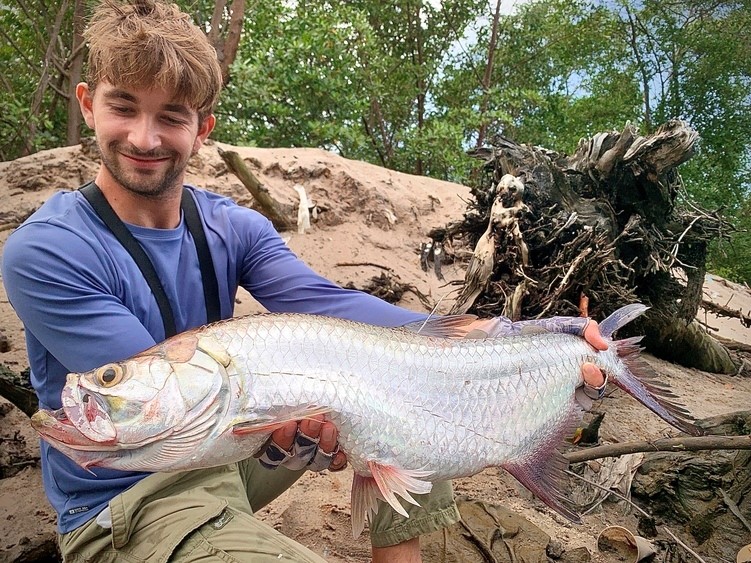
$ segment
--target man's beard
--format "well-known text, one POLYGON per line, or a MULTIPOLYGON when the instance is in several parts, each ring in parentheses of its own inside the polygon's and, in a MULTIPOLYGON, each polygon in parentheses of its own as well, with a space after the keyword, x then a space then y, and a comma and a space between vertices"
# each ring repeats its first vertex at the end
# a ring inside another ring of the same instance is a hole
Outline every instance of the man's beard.
POLYGON ((123 188, 132 193, 140 196, 159 199, 182 187, 177 181, 187 167, 187 162, 180 166, 175 166, 174 152, 161 152, 157 151, 143 152, 132 148, 124 149, 120 143, 114 141, 107 146, 108 150, 104 151, 101 145, 97 144, 102 162, 112 176, 123 188), (119 163, 117 156, 122 154, 140 158, 169 158, 171 165, 164 173, 153 171, 153 174, 139 174, 135 172, 129 174, 119 163))

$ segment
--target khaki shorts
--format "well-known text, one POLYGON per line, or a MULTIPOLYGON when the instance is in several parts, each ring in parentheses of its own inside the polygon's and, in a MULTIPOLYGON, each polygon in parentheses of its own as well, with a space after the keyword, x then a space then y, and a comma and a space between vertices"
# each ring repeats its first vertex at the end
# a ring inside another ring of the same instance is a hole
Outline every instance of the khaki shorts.
MULTIPOLYGON (((304 472, 280 468, 272 471, 262 468, 257 460, 252 458, 239 463, 204 470, 150 475, 110 501, 112 529, 102 527, 93 519, 74 531, 61 535, 59 541, 64 561, 73 563, 86 562, 185 562, 200 561, 257 562, 270 561, 323 562, 321 557, 252 516, 258 510, 289 488, 304 472)), ((405 518, 383 504, 370 526, 371 542, 378 547, 393 545, 453 524, 460 518, 454 501, 450 482, 436 483, 429 495, 414 495, 422 507, 404 503, 411 518, 405 518)))

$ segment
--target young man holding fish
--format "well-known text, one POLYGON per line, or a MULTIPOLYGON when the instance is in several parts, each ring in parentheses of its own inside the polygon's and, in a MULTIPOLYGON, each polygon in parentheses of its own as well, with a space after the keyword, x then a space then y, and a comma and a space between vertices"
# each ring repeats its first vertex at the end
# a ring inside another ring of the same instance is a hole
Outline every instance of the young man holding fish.
MULTIPOLYGON (((265 218, 220 196, 183 185, 185 166, 214 128, 213 108, 222 84, 216 54, 199 28, 174 6, 148 0, 100 4, 85 35, 90 46, 88 83, 78 84, 77 95, 87 125, 95 131, 102 163, 92 189, 56 194, 9 238, 4 252, 3 277, 9 298, 25 325, 32 380, 43 408, 59 409, 66 373, 85 371, 132 356, 161 341, 172 332, 183 332, 212 320, 207 276, 216 278, 216 317, 231 318, 236 290, 241 285, 270 311, 322 314, 384 326, 400 326, 425 319, 425 315, 398 308, 363 293, 345 290, 318 276, 292 254, 265 218), (123 225, 147 256, 144 268, 115 232, 123 225), (199 233, 186 224, 186 193, 200 215, 199 233), (213 270, 203 271, 197 238, 206 238, 213 270), (95 209, 91 198, 104 198, 105 211, 95 209), (116 217, 114 228, 102 217, 108 211, 116 217)), ((151 474, 95 468, 87 472, 44 442, 41 448, 45 490, 59 516, 60 544, 66 561, 266 560, 321 561, 319 557, 251 516, 288 487, 307 469, 342 469, 347 459, 337 448, 337 428, 319 417, 278 427, 261 458, 205 470, 151 474), (285 470, 268 471, 280 464, 285 470)), ((405 519, 384 504, 370 525, 374 561, 420 561, 419 536, 450 525, 458 519, 449 483, 440 483, 415 506, 405 505, 410 517, 405 519)), ((582 319, 545 327, 581 335, 600 351, 607 347, 595 323, 582 319)), ((601 390, 604 378, 593 364, 582 367, 586 385, 601 390)), ((506 332, 518 332, 520 325, 500 321, 506 332)), ((96 423, 96 408, 92 405, 88 415, 96 423)))

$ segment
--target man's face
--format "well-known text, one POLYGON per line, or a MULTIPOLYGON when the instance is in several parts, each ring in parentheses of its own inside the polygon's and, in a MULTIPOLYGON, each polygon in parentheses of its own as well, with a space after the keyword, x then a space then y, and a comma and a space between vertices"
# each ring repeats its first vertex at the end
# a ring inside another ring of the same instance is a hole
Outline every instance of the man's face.
POLYGON ((86 84, 79 84, 77 94, 86 123, 95 131, 105 173, 123 188, 135 194, 151 197, 160 197, 182 187, 184 172, 190 157, 197 151, 214 126, 214 117, 210 116, 200 123, 196 111, 175 100, 172 93, 161 89, 127 88, 115 87, 105 82, 98 85, 93 95, 86 84))

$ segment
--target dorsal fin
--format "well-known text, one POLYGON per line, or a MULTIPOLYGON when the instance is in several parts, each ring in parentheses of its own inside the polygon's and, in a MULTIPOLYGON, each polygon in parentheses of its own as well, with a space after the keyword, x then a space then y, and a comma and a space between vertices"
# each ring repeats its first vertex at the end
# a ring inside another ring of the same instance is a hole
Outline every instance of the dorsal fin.
POLYGON ((426 336, 441 338, 464 338, 471 332, 474 327, 469 326, 479 318, 474 315, 448 315, 442 316, 429 317, 426 321, 411 323, 403 327, 408 330, 426 336))
POLYGON ((644 313, 649 307, 639 303, 635 303, 620 308, 603 320, 599 325, 601 335, 605 338, 611 338, 615 331, 629 323, 644 313))

